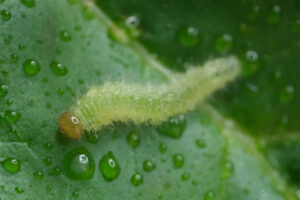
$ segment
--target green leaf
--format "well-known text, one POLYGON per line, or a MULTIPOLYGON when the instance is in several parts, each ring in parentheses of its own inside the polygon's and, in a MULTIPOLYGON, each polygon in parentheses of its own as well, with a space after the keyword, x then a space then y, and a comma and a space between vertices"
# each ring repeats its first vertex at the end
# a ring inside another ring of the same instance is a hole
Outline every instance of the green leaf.
MULTIPOLYGON (((255 140, 246 135, 236 126, 232 126, 233 122, 224 118, 215 109, 208 105, 203 105, 196 110, 186 114, 186 125, 180 138, 170 137, 160 133, 157 128, 147 124, 140 126, 118 123, 92 136, 87 133, 82 139, 73 141, 63 137, 59 131, 58 120, 59 115, 68 108, 93 85, 100 85, 108 81, 123 81, 142 84, 150 82, 157 84, 167 81, 166 68, 158 62, 137 42, 132 37, 139 32, 133 29, 123 31, 116 26, 90 1, 81 2, 54 0, 41 2, 32 0, 12 1, 1 1, 0 41, 1 50, 0 54, 1 84, 0 103, 1 107, 0 130, 0 199, 7 199, 200 199, 296 199, 295 193, 272 168, 257 149, 255 140)), ((186 42, 189 47, 194 43, 186 42)))

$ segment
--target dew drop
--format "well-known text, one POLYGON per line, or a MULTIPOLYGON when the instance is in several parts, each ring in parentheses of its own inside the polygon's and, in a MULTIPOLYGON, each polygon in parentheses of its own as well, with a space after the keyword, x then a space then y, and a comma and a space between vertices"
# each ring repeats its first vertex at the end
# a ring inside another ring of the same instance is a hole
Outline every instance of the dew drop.
POLYGON ((196 139, 195 142, 196 146, 201 149, 202 149, 206 147, 206 142, 204 140, 200 139, 196 139))
POLYGON ((18 62, 19 58, 17 54, 11 54, 11 56, 10 56, 13 63, 14 63, 18 62))
POLYGON ((233 39, 231 35, 227 34, 224 34, 216 38, 215 43, 215 49, 218 53, 222 53, 223 54, 229 52, 233 47, 233 39))
POLYGON ((67 42, 71 40, 72 38, 70 34, 66 31, 61 31, 60 34, 60 39, 63 41, 67 42))
POLYGON ((56 61, 52 61, 50 64, 50 67, 53 73, 58 76, 65 76, 68 72, 67 68, 62 64, 56 61))
POLYGON ((15 187, 15 192, 19 194, 20 194, 24 193, 24 189, 23 189, 19 187, 15 187))
POLYGON ((223 179, 227 179, 232 176, 232 174, 234 170, 234 166, 232 162, 230 161, 226 161, 223 167, 222 173, 222 177, 223 179))
POLYGON ((21 51, 25 49, 25 45, 21 43, 18 45, 19 52, 20 51, 21 51))
POLYGON ((181 176, 181 180, 186 181, 190 179, 190 174, 188 172, 184 172, 181 176))
POLYGON ((46 158, 44 158, 43 161, 46 166, 51 166, 52 164, 52 159, 48 157, 46 158))
POLYGON ((134 16, 130 16, 126 19, 125 24, 128 28, 137 28, 140 22, 138 17, 133 15, 134 16))
POLYGON ((8 86, 4 84, 0 85, 0 98, 5 97, 7 95, 8 91, 8 86))
POLYGON ((21 115, 21 114, 15 111, 11 110, 6 110, 4 114, 4 118, 6 122, 10 123, 14 123, 18 121, 20 119, 21 115))
POLYGON ((139 146, 140 142, 140 136, 138 131, 130 131, 127 136, 127 141, 130 146, 134 149, 139 146))
POLYGON ((64 158, 64 169, 67 176, 72 179, 79 180, 85 180, 90 179, 94 175, 95 167, 95 162, 92 156, 85 148, 81 147, 78 147, 68 152, 64 158))
POLYGON ((215 193, 211 191, 207 191, 209 192, 206 192, 204 196, 204 200, 214 200, 216 195, 215 194, 215 193))
POLYGON ((11 173, 16 173, 20 171, 21 165, 21 161, 18 160, 14 158, 7 158, 1 162, 2 165, 5 170, 11 173))
POLYGON ((143 182, 143 177, 140 173, 136 172, 138 173, 133 174, 131 178, 131 181, 132 185, 136 187, 142 184, 143 182))
POLYGON ((107 181, 111 181, 115 179, 119 176, 120 172, 120 167, 117 161, 112 152, 108 152, 107 154, 102 157, 100 161, 99 168, 105 180, 106 179, 107 181))
POLYGON ((36 75, 40 70, 40 66, 38 62, 36 60, 32 59, 30 59, 26 60, 23 64, 23 69, 26 74, 31 75, 36 75))
POLYGON ((176 153, 178 154, 173 155, 173 163, 176 168, 181 168, 184 164, 184 156, 180 153, 176 153))
POLYGON ((60 96, 62 96, 65 92, 65 90, 61 88, 60 88, 57 90, 57 94, 60 96))
POLYGON ((35 0, 21 0, 21 1, 23 4, 24 5, 29 8, 31 8, 35 7, 36 3, 35 5, 35 0))
POLYGON ((58 167, 54 167, 52 171, 52 174, 56 176, 60 175, 61 173, 61 169, 58 167))
POLYGON ((243 75, 246 76, 252 75, 260 68, 261 64, 260 59, 259 61, 259 56, 257 52, 253 50, 247 50, 243 58, 242 59, 243 75))
POLYGON ((199 42, 201 38, 201 34, 200 36, 198 29, 193 27, 188 27, 186 28, 180 28, 177 37, 180 44, 185 47, 192 47, 196 46, 199 42))
POLYGON ((37 171, 33 173, 34 178, 38 180, 39 180, 43 179, 44 175, 43 172, 39 171, 37 171))
POLYGON ((280 21, 281 15, 281 9, 279 5, 275 5, 275 7, 274 5, 269 13, 268 22, 273 25, 277 25, 280 21))
POLYGON ((181 137, 185 129, 186 125, 186 120, 184 116, 185 115, 179 115, 179 116, 171 118, 166 122, 165 122, 159 126, 158 127, 157 129, 158 133, 159 133, 166 136, 177 139, 181 137))
POLYGON ((76 191, 75 191, 73 192, 72 193, 72 199, 78 199, 79 195, 80 194, 76 191))
POLYGON ((46 143, 44 146, 44 147, 46 150, 50 150, 53 149, 54 145, 51 143, 46 143))
POLYGON ((91 144, 95 144, 99 142, 100 138, 100 132, 98 131, 94 132, 85 134, 86 136, 87 141, 91 144))
POLYGON ((280 93, 280 101, 285 104, 290 102, 293 99, 294 95, 294 87, 290 85, 287 86, 283 89, 282 90, 280 93))
POLYGON ((165 153, 167 150, 167 145, 164 143, 160 142, 159 145, 159 152, 161 153, 165 153))
POLYGON ((11 18, 11 13, 10 12, 6 10, 2 10, 1 13, 1 17, 3 21, 9 21, 11 18))
POLYGON ((143 167, 144 171, 149 172, 153 171, 156 167, 156 166, 152 161, 146 160, 143 162, 143 167))

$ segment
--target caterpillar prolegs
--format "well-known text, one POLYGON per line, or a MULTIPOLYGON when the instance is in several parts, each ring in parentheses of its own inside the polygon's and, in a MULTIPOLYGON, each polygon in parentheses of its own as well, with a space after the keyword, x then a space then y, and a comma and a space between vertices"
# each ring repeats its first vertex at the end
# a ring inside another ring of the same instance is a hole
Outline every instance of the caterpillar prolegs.
POLYGON ((90 88, 86 94, 79 99, 73 107, 67 112, 62 113, 59 119, 61 131, 72 139, 80 138, 84 131, 98 130, 116 121, 127 122, 131 121, 135 124, 149 123, 155 125, 164 121, 173 116, 192 110, 215 91, 224 87, 230 81, 234 80, 240 74, 240 63, 236 57, 231 56, 226 58, 220 58, 208 61, 203 66, 191 68, 184 73, 178 74, 174 74, 169 82, 159 85, 148 84, 144 85, 134 84, 128 84, 120 82, 108 82, 103 85, 90 88))

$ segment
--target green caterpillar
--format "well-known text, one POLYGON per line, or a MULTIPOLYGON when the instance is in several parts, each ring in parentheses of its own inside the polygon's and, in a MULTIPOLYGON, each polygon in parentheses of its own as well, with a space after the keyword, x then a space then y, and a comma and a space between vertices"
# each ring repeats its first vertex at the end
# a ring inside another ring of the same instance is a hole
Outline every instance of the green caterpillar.
POLYGON ((104 85, 91 88, 85 95, 78 100, 76 104, 71 108, 69 112, 65 112, 61 115, 59 120, 62 133, 63 133, 74 139, 80 138, 84 131, 98 130, 109 125, 115 121, 128 122, 130 121, 136 124, 148 123, 156 125, 166 120, 171 117, 194 109, 196 105, 203 101, 211 94, 218 89, 223 88, 227 82, 234 80, 240 72, 240 65, 237 57, 231 56, 231 57, 215 59, 207 62, 201 67, 191 68, 184 73, 180 74, 174 74, 168 83, 159 85, 145 85, 129 84, 118 82, 114 83, 110 82, 104 84, 104 85))

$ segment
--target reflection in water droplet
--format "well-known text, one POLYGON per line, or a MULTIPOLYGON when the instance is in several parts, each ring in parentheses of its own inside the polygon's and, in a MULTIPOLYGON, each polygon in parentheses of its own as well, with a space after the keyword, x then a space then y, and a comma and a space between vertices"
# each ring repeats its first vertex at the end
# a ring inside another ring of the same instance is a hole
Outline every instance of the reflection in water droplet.
POLYGON ((7 158, 1 162, 1 164, 6 171, 12 173, 16 173, 20 171, 21 166, 21 162, 18 160, 14 158, 7 158))
POLYGON ((176 138, 177 139, 181 137, 185 129, 186 125, 186 120, 184 116, 185 115, 179 115, 179 116, 171 118, 166 122, 165 122, 159 126, 158 125, 157 132, 161 134, 172 138, 176 138))
POLYGON ((108 152, 107 154, 102 157, 100 161, 99 168, 103 176, 107 181, 111 181, 115 179, 119 176, 120 172, 120 167, 117 161, 112 152, 108 152))
POLYGON ((216 195, 215 194, 215 193, 211 191, 207 191, 209 192, 206 192, 204 196, 204 200, 214 200, 216 195))
POLYGON ((193 27, 188 27, 186 28, 180 28, 177 37, 181 45, 185 47, 193 47, 197 45, 200 40, 201 39, 202 39, 200 34, 199 33, 198 29, 197 29, 193 27))
POLYGON ((135 131, 130 131, 127 136, 127 141, 130 146, 134 149, 138 146, 139 146, 140 142, 140 137, 139 132, 135 131))
POLYGON ((184 164, 184 156, 180 153, 176 153, 178 154, 173 155, 173 163, 176 168, 181 168, 184 164))
POLYGON ((71 40, 72 38, 70 34, 66 31, 61 31, 60 34, 60 39, 63 41, 67 42, 71 40))
POLYGON ((26 60, 23 64, 23 69, 26 74, 31 75, 36 75, 40 70, 40 66, 38 62, 36 60, 32 59, 30 59, 26 60))
POLYGON ((156 166, 152 161, 146 160, 143 162, 143 167, 144 171, 149 172, 153 171, 156 167, 156 166))
POLYGON ((5 97, 7 95, 8 91, 8 86, 4 84, 0 85, 0 98, 5 97))
POLYGON ((67 68, 62 64, 56 61, 52 61, 50 64, 50 67, 53 73, 58 76, 63 76, 67 74, 68 72, 67 68))
POLYGON ((231 35, 227 34, 224 34, 216 38, 215 43, 215 50, 219 53, 223 53, 221 54, 228 53, 233 47, 233 39, 231 35))
POLYGON ((136 173, 132 175, 131 180, 132 185, 137 186, 141 185, 143 182, 143 177, 140 173, 136 173))
POLYGON ((9 21, 11 18, 11 13, 10 12, 6 10, 2 10, 1 13, 1 17, 3 21, 9 21))
POLYGON ((21 1, 26 7, 31 8, 35 7, 36 3, 35 5, 35 0, 21 0, 21 1))
POLYGON ((21 114, 15 111, 11 110, 6 110, 4 114, 4 118, 6 122, 10 123, 14 123, 18 121, 20 119, 21 115, 21 114))

